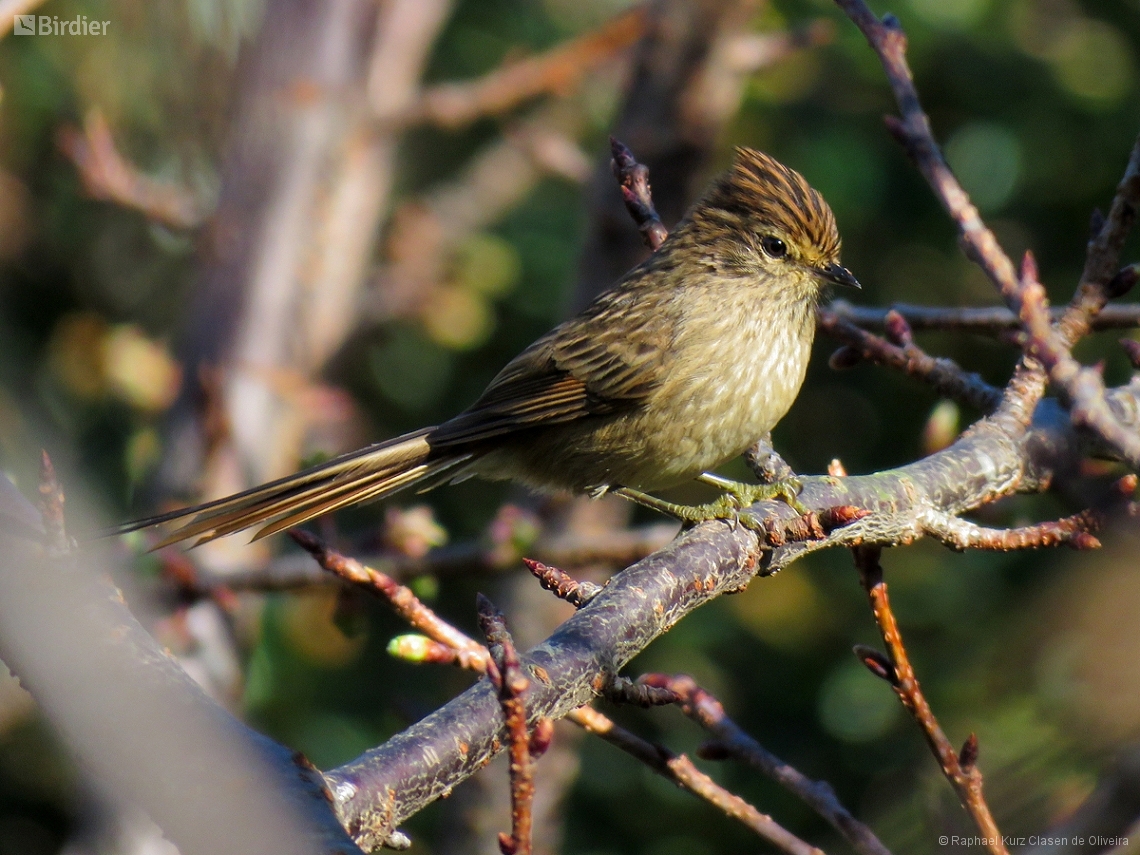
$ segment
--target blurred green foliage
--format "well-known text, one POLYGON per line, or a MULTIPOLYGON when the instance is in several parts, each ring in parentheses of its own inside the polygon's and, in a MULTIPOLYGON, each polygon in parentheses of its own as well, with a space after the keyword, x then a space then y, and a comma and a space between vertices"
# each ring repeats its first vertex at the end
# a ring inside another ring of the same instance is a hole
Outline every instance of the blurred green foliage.
MULTIPOLYGON (((147 172, 213 195, 232 102, 237 45, 256 31, 261 9, 251 0, 201 0, 156 4, 133 0, 52 0, 45 12, 113 21, 106 39, 5 38, 0 47, 0 463, 27 489, 41 445, 106 499, 110 516, 123 517, 162 449, 155 444, 162 414, 117 386, 103 361, 112 331, 160 346, 176 337, 194 270, 194 241, 85 196, 72 166, 55 148, 56 131, 100 106, 124 151, 147 172)), ((889 552, 884 561, 899 617, 928 695, 954 741, 977 731, 992 805, 1006 834, 1038 834, 1081 801, 1113 754, 1140 732, 1134 651, 1140 582, 1121 570, 1135 552, 1125 535, 1108 536, 1106 555, 950 553, 926 542, 889 552), (1124 612, 1111 635, 1099 630, 1115 604, 1124 612), (1097 669, 1106 654, 1117 670, 1097 669)), ((907 31, 918 86, 948 159, 1012 256, 1032 248, 1053 299, 1067 300, 1081 269, 1091 210, 1108 204, 1137 132, 1140 4, 1130 0, 891 0, 874 8, 897 13, 907 31)), ((967 831, 966 820, 890 690, 857 665, 849 648, 878 642, 848 555, 830 551, 702 610, 648 650, 630 669, 690 672, 768 747, 812 777, 823 779, 899 853, 935 853, 937 834, 967 831)), ((803 172, 832 203, 844 237, 844 261, 864 282, 863 303, 994 304, 994 290, 957 249, 953 229, 880 120, 895 107, 877 62, 859 35, 826 0, 774 0, 757 15, 757 30, 773 30, 822 16, 836 21, 835 41, 754 76, 716 157, 723 166, 736 143, 762 148, 803 172)), ((359 335, 328 380, 350 388, 379 438, 445 418, 472 400, 503 363, 562 316, 573 283, 587 214, 580 186, 550 177, 494 227, 463 244, 451 277, 468 300, 435 329, 404 320, 359 335)), ((337 604, 325 595, 271 596, 247 642, 245 707, 255 723, 324 766, 344 762, 444 702, 470 681, 466 675, 393 661, 384 648, 404 627, 379 606, 361 602, 346 634, 332 618, 337 604)), ((774 438, 798 472, 820 472, 836 457, 854 474, 905 463, 924 454, 924 429, 938 402, 930 391, 895 373, 864 365, 838 376, 825 364, 831 342, 820 341, 804 392, 774 438)), ((748 833, 598 741, 585 739, 580 777, 566 805, 568 853, 736 853, 756 849, 748 833)), ((461 0, 433 54, 428 77, 448 81, 484 74, 508 56, 549 47, 629 5, 613 0, 461 0)), ((0 855, 56 852, 78 799, 38 724, 24 720, 0 735, 0 855)), ((472 154, 500 133, 489 119, 457 133, 425 128, 411 133, 401 154, 399 194, 408 199, 455 175, 472 154)), ((844 849, 827 827, 792 798, 745 769, 724 763, 711 772, 789 827, 833 851, 844 849)), ((430 497, 454 540, 482 532, 507 491, 466 483, 430 497)), ((1012 349, 979 337, 931 334, 920 343, 1001 385, 1014 361, 1012 349)), ((673 710, 618 711, 616 718, 680 751, 693 751, 703 737, 673 710)), ((611 80, 586 85, 584 149, 600 157, 618 97, 611 80)), ((983 512, 986 522, 1005 525, 1070 512, 1081 495, 1017 500, 983 512)), ((442 580, 433 606, 471 631, 473 593, 488 579, 442 580)), ((1083 360, 1105 359, 1110 383, 1125 377, 1127 363, 1107 334, 1081 346, 1083 360)), ((438 805, 410 824, 423 852, 431 850, 438 805)), ((370 507, 344 515, 344 529, 375 524, 381 512, 370 507)), ((941 408, 939 431, 953 431, 956 411, 941 408)))

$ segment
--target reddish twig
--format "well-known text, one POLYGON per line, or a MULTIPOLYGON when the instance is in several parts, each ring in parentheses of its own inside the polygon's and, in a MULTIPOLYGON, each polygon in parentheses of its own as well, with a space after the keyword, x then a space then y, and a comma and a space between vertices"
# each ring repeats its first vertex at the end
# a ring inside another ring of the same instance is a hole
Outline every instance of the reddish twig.
POLYGON ((154 179, 144 174, 122 156, 116 147, 108 125, 98 108, 88 111, 82 131, 69 127, 61 128, 58 137, 58 146, 75 165, 86 190, 95 199, 114 202, 139 211, 152 220, 180 229, 192 228, 201 224, 205 218, 204 205, 194 194, 179 185, 154 179))
POLYGON ((523 672, 517 650, 506 626, 504 617, 486 597, 479 593, 477 597, 477 609, 480 626, 494 654, 488 675, 498 691, 508 738, 509 770, 511 790, 511 834, 499 833, 499 847, 504 855, 529 855, 532 851, 532 809, 534 793, 534 757, 532 753, 524 695, 530 683, 523 672))
POLYGON ((550 591, 576 608, 580 608, 590 601, 601 590, 601 586, 585 581, 580 582, 561 570, 538 561, 524 557, 522 560, 527 569, 534 575, 544 589, 550 591))
POLYGON ((955 750, 939 724, 922 692, 907 653, 890 602, 879 559, 882 550, 878 547, 856 547, 853 551, 861 583, 867 593, 874 616, 889 652, 889 657, 863 646, 856 647, 856 653, 873 673, 889 682, 905 707, 919 725, 944 774, 955 789, 961 802, 976 824, 987 848, 994 855, 1009 855, 983 794, 983 776, 976 764, 978 751, 976 738, 972 733, 960 753, 955 750))
POLYGON ((625 206, 650 250, 656 251, 665 239, 668 233, 655 208, 649 183, 648 168, 637 161, 630 149, 611 135, 610 141, 612 156, 612 170, 619 184, 625 206))
POLYGON ((618 726, 603 714, 589 707, 581 707, 568 715, 569 719, 585 729, 640 760, 662 776, 713 805, 789 855, 823 855, 822 851, 797 837, 746 801, 717 784, 706 774, 697 769, 687 756, 674 754, 664 747, 650 743, 618 726))
POLYGON ((454 649, 462 667, 474 670, 485 670, 488 657, 486 649, 441 619, 418 599, 410 589, 398 583, 390 577, 328 547, 315 536, 303 530, 293 529, 289 533, 293 540, 317 560, 321 567, 345 581, 362 588, 386 600, 398 614, 413 627, 433 639, 454 649))
POLYGON ((767 750, 738 726, 725 712, 723 705, 690 677, 650 674, 642 677, 640 682, 647 686, 671 691, 684 714, 715 736, 716 741, 709 746, 709 753, 718 752, 744 761, 800 798, 844 836, 860 855, 890 855, 889 851, 869 827, 859 821, 842 805, 831 786, 826 781, 814 781, 767 750))
POLYGON ((891 309, 884 317, 884 326, 891 340, 867 332, 846 319, 839 313, 824 307, 818 314, 818 328, 823 332, 844 342, 845 346, 832 357, 831 364, 833 368, 846 368, 863 359, 882 365, 898 369, 933 387, 939 395, 977 408, 987 414, 996 409, 1002 398, 1001 391, 987 383, 977 373, 967 372, 950 359, 932 357, 914 343, 909 324, 902 314, 891 309))
MULTIPOLYGON (((828 309, 842 320, 869 330, 884 330, 888 313, 894 312, 902 316, 915 332, 932 330, 966 332, 988 335, 1000 335, 1021 330, 1021 323, 1017 316, 1004 306, 980 307, 944 307, 895 304, 889 308, 858 306, 837 298, 828 305, 828 309)), ((1140 327, 1140 303, 1126 303, 1107 306, 1094 317, 1089 325, 1091 330, 1125 329, 1140 327)), ((1060 320, 1068 309, 1052 308, 1050 317, 1054 323, 1060 320)))
POLYGON ((1066 518, 1013 529, 994 529, 982 527, 957 517, 931 510, 923 515, 924 532, 936 538, 952 549, 962 550, 971 548, 1002 551, 1067 545, 1074 549, 1096 549, 1102 544, 1093 534, 1100 529, 1111 511, 1128 500, 1136 490, 1138 479, 1135 474, 1130 474, 1116 481, 1104 502, 1066 518))

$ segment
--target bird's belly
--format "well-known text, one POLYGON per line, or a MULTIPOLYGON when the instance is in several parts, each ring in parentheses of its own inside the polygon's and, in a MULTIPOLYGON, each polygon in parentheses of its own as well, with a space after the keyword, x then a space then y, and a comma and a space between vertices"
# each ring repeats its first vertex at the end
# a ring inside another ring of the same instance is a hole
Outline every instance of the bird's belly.
POLYGON ((485 477, 518 479, 539 489, 582 492, 620 485, 649 491, 679 484, 736 456, 773 428, 794 400, 804 376, 810 343, 781 342, 785 347, 769 347, 747 354, 738 347, 710 354, 700 369, 677 373, 651 395, 625 412, 546 427, 518 437, 517 441, 488 454, 472 467, 485 477))

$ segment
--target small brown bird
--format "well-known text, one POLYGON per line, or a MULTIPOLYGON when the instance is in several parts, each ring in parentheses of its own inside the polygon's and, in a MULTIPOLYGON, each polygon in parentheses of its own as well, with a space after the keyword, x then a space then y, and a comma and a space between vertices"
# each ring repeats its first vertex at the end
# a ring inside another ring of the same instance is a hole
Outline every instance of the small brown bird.
POLYGON ((541 491, 601 494, 611 491, 690 521, 724 515, 761 497, 794 496, 787 485, 742 485, 705 473, 765 436, 791 407, 804 379, 815 328, 815 308, 826 283, 860 287, 853 275, 839 263, 840 240, 831 208, 799 174, 758 151, 740 148, 733 165, 692 208, 656 252, 576 316, 554 328, 513 359, 469 408, 447 422, 363 448, 300 472, 229 497, 122 525, 119 533, 171 522, 179 524, 160 546, 196 537, 200 543, 260 524, 255 540, 350 505, 380 499, 413 486, 420 491, 473 476, 517 481, 541 491), (696 478, 726 490, 725 501, 695 508, 670 504, 643 493, 696 478))

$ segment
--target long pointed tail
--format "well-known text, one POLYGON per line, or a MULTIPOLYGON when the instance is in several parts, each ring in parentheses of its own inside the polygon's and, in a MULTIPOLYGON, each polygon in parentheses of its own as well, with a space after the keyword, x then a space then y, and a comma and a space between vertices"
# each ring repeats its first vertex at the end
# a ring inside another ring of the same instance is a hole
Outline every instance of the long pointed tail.
POLYGON ((432 427, 363 448, 294 474, 219 500, 124 524, 110 532, 120 534, 172 522, 177 527, 152 549, 156 549, 191 538, 198 538, 194 545, 262 524, 253 539, 259 539, 352 504, 379 499, 417 484, 441 480, 471 458, 472 454, 456 454, 429 458, 431 450, 426 438, 432 427))

